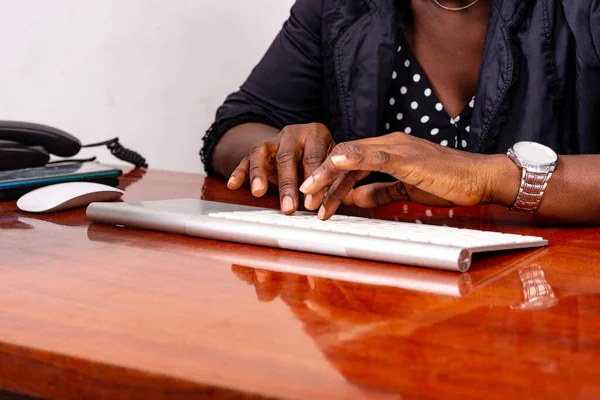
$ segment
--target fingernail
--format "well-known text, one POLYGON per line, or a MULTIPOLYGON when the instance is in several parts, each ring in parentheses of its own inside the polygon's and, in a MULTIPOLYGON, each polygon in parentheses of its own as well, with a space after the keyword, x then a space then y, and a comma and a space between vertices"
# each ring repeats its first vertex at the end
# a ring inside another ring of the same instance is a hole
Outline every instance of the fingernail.
POLYGON ((309 194, 310 195, 306 195, 304 204, 305 206, 305 208, 309 209, 311 207, 313 199, 313 196, 309 194))
POLYGON ((268 278, 268 274, 264 271, 258 270, 255 271, 256 280, 258 283, 262 283, 266 282, 268 278))
POLYGON ((326 217, 325 216, 326 211, 323 205, 322 205, 319 210, 318 214, 318 218, 322 220, 326 217))
POLYGON ((259 178, 254 178, 252 182, 252 192, 256 192, 261 190, 263 189, 263 185, 261 179, 259 178))
POLYGON ((230 186, 234 181, 234 176, 231 176, 228 181, 227 184, 227 186, 230 186))
POLYGON ((287 196, 286 195, 283 199, 281 208, 284 213, 288 213, 293 211, 294 207, 294 203, 291 197, 287 196))
POLYGON ((343 155, 332 156, 331 160, 333 164, 342 164, 346 162, 347 162, 348 159, 347 156, 343 155))
POLYGON ((314 177, 310 176, 300 187, 299 190, 304 193, 312 187, 315 181, 314 177))

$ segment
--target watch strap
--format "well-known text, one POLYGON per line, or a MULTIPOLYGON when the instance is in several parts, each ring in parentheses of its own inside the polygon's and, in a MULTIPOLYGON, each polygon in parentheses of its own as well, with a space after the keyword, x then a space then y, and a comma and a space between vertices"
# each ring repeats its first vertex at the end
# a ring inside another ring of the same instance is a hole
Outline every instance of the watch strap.
POLYGON ((508 210, 522 212, 532 214, 536 212, 540 204, 547 186, 548 181, 552 176, 554 168, 547 172, 533 172, 529 171, 525 168, 522 168, 522 176, 519 191, 514 203, 508 210))

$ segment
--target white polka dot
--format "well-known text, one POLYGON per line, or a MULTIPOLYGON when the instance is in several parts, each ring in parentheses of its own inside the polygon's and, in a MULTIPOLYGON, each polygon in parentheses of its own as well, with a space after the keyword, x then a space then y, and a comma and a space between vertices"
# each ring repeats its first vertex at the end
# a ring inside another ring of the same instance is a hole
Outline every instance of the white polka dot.
POLYGON ((431 135, 435 136, 436 135, 439 133, 439 129, 437 128, 435 128, 431 130, 431 135))
POLYGON ((385 129, 388 130, 390 129, 390 124, 388 123, 385 124, 385 129))
POLYGON ((464 129, 468 132, 470 132, 470 126, 468 126, 464 129))
POLYGON ((443 140, 440 144, 440 145, 445 146, 449 145, 448 144, 448 141, 447 140, 443 140))
POLYGON ((466 140, 462 140, 461 145, 464 149, 465 148, 467 147, 467 143, 466 140))
POLYGON ((423 116, 420 121, 422 122, 420 123, 427 123, 429 120, 429 116, 423 116))
POLYGON ((412 131, 411 127, 406 127, 404 130, 405 133, 410 134, 412 131))
POLYGON ((392 79, 396 79, 397 77, 397 73, 395 70, 392 75, 392 79))
POLYGON ((417 109, 418 107, 418 103, 415 101, 414 100, 411 104, 411 108, 413 109, 417 109))
POLYGON ((416 222, 414 223, 419 224, 423 224, 422 221, 421 221, 418 219, 414 221, 416 222))
POLYGON ((410 65, 410 61, 407 59, 404 64, 406 66, 404 67, 409 67, 410 65))
POLYGON ((435 107, 437 111, 442 111, 443 107, 442 104, 438 102, 435 106, 435 107))
POLYGON ((421 78, 422 77, 418 74, 415 74, 413 77, 414 82, 419 82, 421 78))
POLYGON ((396 120, 401 120, 403 119, 403 115, 402 113, 398 113, 396 117, 398 119, 396 120))
POLYGON ((400 89, 400 93, 404 95, 405 94, 407 93, 407 88, 404 86, 403 85, 400 89))
POLYGON ((432 215, 432 210, 430 209, 426 209, 426 216, 431 217, 432 215))
POLYGON ((474 97, 469 103, 469 107, 472 108, 474 108, 474 97))
POLYGON ((426 97, 429 97, 431 95, 432 91, 432 90, 428 88, 428 89, 425 90, 424 93, 426 97))
POLYGON ((453 214, 453 209, 450 209, 448 213, 449 217, 452 218, 453 218, 454 212, 453 214))
POLYGON ((398 52, 400 52, 402 48, 402 46, 399 46, 398 48, 398 52))
POLYGON ((453 119, 451 116, 450 121, 450 123, 454 125, 455 123, 454 117, 453 119))
POLYGON ((454 120, 455 123, 460 121, 460 116, 461 115, 457 116, 454 120))
POLYGON ((394 105, 395 104, 395 100, 394 98, 390 98, 389 103, 390 105, 394 105))

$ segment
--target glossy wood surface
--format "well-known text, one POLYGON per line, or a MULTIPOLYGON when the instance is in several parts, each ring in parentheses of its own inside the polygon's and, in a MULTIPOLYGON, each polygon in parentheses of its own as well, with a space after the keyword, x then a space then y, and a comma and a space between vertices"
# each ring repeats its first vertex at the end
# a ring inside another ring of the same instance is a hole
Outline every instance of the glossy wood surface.
MULTIPOLYGON (((462 274, 263 248, 88 223, 83 209, 45 215, 24 214, 11 201, 0 203, 0 390, 54 399, 255 398, 294 399, 515 399, 600 399, 600 229, 561 227, 540 223, 497 207, 434 209, 404 203, 373 210, 343 209, 344 213, 390 219, 545 236, 550 242, 549 248, 478 256, 469 272, 462 274), (344 280, 343 271, 359 271, 372 281, 368 284, 344 280), (394 285, 376 284, 379 277, 394 277, 394 285), (335 279, 319 276, 319 271, 336 275, 335 279)), ((245 191, 229 192, 222 182, 197 175, 156 171, 132 172, 124 176, 125 201, 194 197, 225 202, 277 207, 277 196, 255 199, 245 191)))

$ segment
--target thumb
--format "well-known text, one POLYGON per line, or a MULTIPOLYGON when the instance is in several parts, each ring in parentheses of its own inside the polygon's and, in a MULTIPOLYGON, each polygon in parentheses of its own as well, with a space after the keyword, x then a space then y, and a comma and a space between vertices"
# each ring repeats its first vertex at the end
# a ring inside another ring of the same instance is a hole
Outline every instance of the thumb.
POLYGON ((359 187, 353 190, 352 194, 354 204, 359 207, 364 208, 371 208, 383 206, 392 203, 402 201, 409 201, 425 205, 437 207, 450 207, 455 205, 453 203, 436 196, 410 185, 405 184, 399 180, 395 182, 375 183, 359 187))

